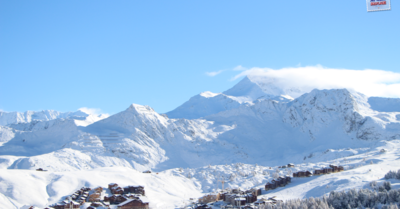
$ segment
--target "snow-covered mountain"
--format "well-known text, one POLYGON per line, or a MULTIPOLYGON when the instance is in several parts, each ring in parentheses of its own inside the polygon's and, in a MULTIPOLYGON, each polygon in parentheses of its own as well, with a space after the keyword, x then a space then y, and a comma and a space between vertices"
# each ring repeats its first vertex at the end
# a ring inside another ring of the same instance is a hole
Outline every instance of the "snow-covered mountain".
POLYGON ((270 99, 283 102, 288 102, 306 92, 295 87, 282 89, 275 84, 278 83, 275 79, 271 79, 263 77, 247 76, 233 87, 225 92, 221 93, 204 92, 191 98, 186 102, 177 108, 167 113, 168 117, 173 118, 180 118, 195 119, 218 113, 219 112, 236 108, 242 105, 253 105, 255 101, 260 100, 270 99))
POLYGON ((15 112, 8 112, 0 111, 0 126, 7 126, 12 124, 27 123, 43 121, 48 121, 58 119, 74 119, 79 126, 85 126, 102 119, 103 119, 109 116, 104 114, 96 115, 90 114, 83 111, 79 110, 75 112, 67 112, 63 113, 58 111, 50 110, 45 110, 41 111, 37 111, 15 112))
POLYGON ((400 112, 400 98, 389 98, 375 97, 371 97, 369 98, 368 99, 368 103, 370 104, 371 108, 372 109, 381 112, 400 112))
MULTIPOLYGON (((222 93, 205 92, 192 98, 180 107, 166 114, 158 114, 151 107, 133 104, 123 111, 109 117, 95 116, 80 111, 73 113, 61 113, 54 111, 15 113, 0 112, 0 169, 8 169, 6 173, 1 173, 0 178, 13 183, 7 184, 0 183, 0 198, 7 207, 14 204, 13 200, 25 202, 38 202, 38 206, 57 201, 63 196, 81 186, 105 184, 108 178, 89 178, 93 173, 122 179, 126 182, 130 182, 120 172, 142 179, 151 188, 149 195, 158 198, 155 202, 160 206, 167 201, 176 207, 184 196, 181 191, 185 191, 195 195, 211 191, 218 180, 218 175, 231 175, 236 171, 232 166, 238 163, 246 163, 255 165, 252 169, 243 167, 243 171, 248 173, 238 180, 232 180, 228 185, 245 187, 262 186, 271 176, 255 176, 254 171, 258 165, 261 170, 274 170, 276 166, 291 163, 300 164, 307 168, 314 163, 345 161, 359 154, 357 163, 364 157, 365 150, 374 150, 374 163, 379 163, 388 157, 377 157, 381 146, 391 151, 391 163, 398 161, 398 155, 400 135, 400 120, 399 99, 371 97, 346 89, 314 90, 306 92, 300 88, 281 88, 279 81, 253 77, 247 77, 230 89, 222 93), (25 188, 12 178, 14 174, 25 179, 21 182, 41 188, 40 197, 26 201, 18 194, 25 188), (158 195, 159 186, 138 172, 148 169, 161 172, 159 178, 168 183, 170 189, 163 189, 169 196, 158 195), (50 173, 39 176, 34 173, 19 173, 20 169, 34 170, 38 168, 48 169, 50 173), (64 182, 79 179, 70 186, 65 186, 64 182), (173 182, 178 182, 182 186, 175 187, 173 182), (186 179, 187 175, 194 176, 192 180, 186 179), (61 187, 70 188, 64 191, 61 187), (216 167, 212 165, 226 165, 216 167)), ((307 187, 301 195, 326 193, 321 188, 307 187)), ((339 185, 346 184, 335 178, 328 180, 339 185)), ((390 162, 385 162, 385 170, 389 169, 390 162)), ((351 174, 343 174, 343 178, 348 178, 351 174)))
POLYGON ((332 90, 314 90, 301 96, 290 102, 282 102, 269 99, 257 100, 252 104, 241 105, 200 119, 172 119, 157 113, 150 107, 133 104, 126 110, 94 123, 85 127, 77 126, 73 119, 60 119, 39 122, 35 121, 28 124, 16 124, 1 128, 1 133, 4 137, 0 151, 3 155, 24 156, 17 159, 0 156, 3 160, 3 167, 14 168, 34 169, 39 166, 52 170, 77 170, 116 165, 129 167, 141 170, 148 169, 162 170, 177 167, 197 167, 212 164, 220 164, 240 162, 274 165, 290 162, 301 163, 305 157, 331 149, 355 148, 370 145, 379 140, 400 139, 400 127, 399 112, 379 112, 372 110, 366 96, 343 89, 332 90))

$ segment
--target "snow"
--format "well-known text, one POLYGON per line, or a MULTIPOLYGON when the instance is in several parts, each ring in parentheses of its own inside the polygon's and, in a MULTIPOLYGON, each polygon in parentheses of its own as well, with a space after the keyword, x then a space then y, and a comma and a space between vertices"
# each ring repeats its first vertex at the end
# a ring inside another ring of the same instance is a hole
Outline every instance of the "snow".
POLYGON ((90 169, 114 165, 123 166, 143 171, 150 169, 157 171, 179 167, 199 167, 211 164, 220 164, 240 162, 274 166, 286 162, 300 163, 307 156, 330 149, 358 148, 362 146, 371 146, 378 140, 391 140, 400 138, 400 122, 397 118, 398 112, 378 112, 371 109, 366 96, 343 89, 335 90, 314 90, 290 102, 282 102, 274 100, 258 100, 252 105, 244 105, 208 116, 203 119, 171 119, 155 112, 151 107, 133 104, 123 111, 85 127, 77 126, 73 119, 58 119, 47 121, 34 121, 30 123, 13 124, 2 131, 6 137, 0 149, 2 160, 4 155, 21 156, 12 162, 7 157, 8 168, 23 169, 36 169, 40 166, 53 171, 90 169))
POLYGON ((390 98, 374 97, 370 97, 368 98, 368 102, 371 106, 371 109, 381 112, 400 112, 400 98, 390 98))
POLYGON ((205 91, 207 92, 203 92, 199 95, 204 97, 207 98, 214 97, 220 94, 216 93, 213 93, 209 91, 205 91))
MULTIPOLYGON (((0 208, 19 208, 25 205, 33 205, 39 207, 44 207, 58 202, 82 187, 107 187, 109 183, 116 182, 122 187, 130 185, 144 185, 147 198, 152 208, 177 208, 189 203, 191 198, 196 199, 221 189, 221 180, 224 176, 225 188, 239 188, 243 190, 251 188, 262 188, 262 195, 258 199, 275 196, 279 199, 285 200, 309 197, 320 197, 332 191, 339 191, 352 189, 369 188, 369 182, 376 181, 380 184, 383 180, 384 175, 390 170, 400 170, 400 139, 391 141, 381 141, 373 148, 367 147, 354 150, 352 155, 346 157, 331 155, 327 158, 315 156, 314 161, 300 164, 295 164, 294 168, 279 169, 280 175, 285 175, 290 169, 294 172, 301 170, 312 170, 318 167, 324 167, 334 163, 345 166, 346 170, 342 172, 303 178, 292 178, 292 182, 284 187, 280 187, 274 190, 265 191, 263 187, 267 182, 272 180, 272 174, 277 171, 277 166, 272 167, 239 163, 223 165, 213 165, 196 168, 171 169, 156 173, 146 174, 131 168, 121 167, 108 167, 85 170, 61 172, 42 172, 18 169, 9 169, 0 171, 0 197, 4 201, 0 201, 0 208), (379 149, 388 149, 387 153, 381 154, 379 149), (231 179, 233 173, 236 177, 231 179)), ((393 188, 400 188, 400 180, 390 180, 393 188)), ((328 152, 335 152, 338 150, 332 150, 328 152)))
MULTIPOLYGON (((169 208, 180 207, 191 198, 197 198, 221 188, 220 179, 226 180, 225 187, 247 189, 254 187, 262 188, 272 177, 278 166, 294 163, 296 167, 292 169, 280 169, 279 174, 284 176, 292 171, 320 169, 331 164, 345 165, 346 172, 293 180, 288 186, 267 192, 263 191, 264 196, 277 196, 282 199, 300 198, 323 195, 330 191, 364 187, 372 180, 380 180, 389 170, 399 169, 400 129, 400 115, 396 99, 374 98, 346 89, 313 90, 308 92, 296 87, 281 89, 278 80, 265 78, 246 77, 231 89, 222 93, 203 92, 166 115, 155 112, 151 107, 135 104, 130 105, 127 109, 109 117, 92 115, 84 112, 66 113, 51 111, 16 113, 0 112, 0 208, 18 208, 28 205, 43 207, 57 202, 84 186, 95 187, 107 187, 108 183, 115 182, 121 186, 144 185, 151 206, 155 208, 169 208), (37 172, 37 168, 42 168, 48 172, 37 172), (153 170, 151 174, 141 173, 146 170, 153 170), (389 150, 384 153, 378 152, 382 149, 389 150)), ((394 181, 395 187, 400 182, 394 181)))
POLYGON ((109 117, 105 114, 96 115, 90 114, 79 110, 75 112, 68 112, 64 113, 52 110, 44 110, 42 111, 37 111, 15 112, 8 112, 0 111, 0 126, 7 126, 13 124, 27 123, 43 121, 48 121, 56 119, 74 119, 79 126, 86 126, 90 124, 100 120, 109 117))
POLYGON ((223 111, 237 108, 241 105, 253 105, 258 100, 263 100, 267 99, 285 102, 293 101, 293 95, 297 97, 299 93, 293 94, 287 94, 285 93, 298 92, 294 90, 281 91, 276 87, 272 81, 266 82, 253 77, 251 81, 250 77, 246 77, 230 89, 222 93, 214 93, 207 91, 193 97, 188 101, 177 108, 167 113, 169 118, 178 118, 195 119, 205 117, 223 111))

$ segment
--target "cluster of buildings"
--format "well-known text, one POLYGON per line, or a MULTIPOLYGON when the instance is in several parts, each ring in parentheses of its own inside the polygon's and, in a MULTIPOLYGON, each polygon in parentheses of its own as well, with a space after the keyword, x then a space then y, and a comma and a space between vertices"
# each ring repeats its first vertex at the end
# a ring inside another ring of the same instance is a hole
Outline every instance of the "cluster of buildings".
POLYGON ((208 209, 207 203, 218 201, 222 200, 230 205, 235 206, 243 206, 247 204, 256 202, 257 200, 257 196, 261 195, 261 189, 258 189, 254 188, 249 190, 243 191, 239 189, 225 190, 221 192, 212 194, 207 194, 209 195, 204 196, 198 200, 199 203, 195 205, 195 209, 208 209))
POLYGON ((104 196, 102 201, 102 195, 103 189, 102 187, 98 187, 94 189, 84 187, 77 191, 73 194, 69 196, 63 201, 55 204, 50 207, 44 209, 79 209, 85 203, 91 203, 86 209, 109 209, 110 207, 120 209, 149 209, 149 201, 145 195, 145 191, 143 186, 127 186, 122 188, 115 183, 112 183, 107 186, 112 196, 104 196))
MULTIPOLYGON (((273 205, 277 204, 278 202, 282 202, 282 200, 277 200, 275 196, 274 197, 266 198, 262 198, 258 200, 253 203, 249 204, 244 205, 246 206, 241 206, 242 209, 250 209, 259 208, 259 206, 264 205, 270 204, 273 205)), ((220 207, 223 209, 233 209, 238 207, 231 205, 230 205, 225 205, 220 207)))
POLYGON ((283 187, 287 185, 287 184, 291 182, 291 177, 289 176, 281 176, 276 179, 274 179, 270 182, 266 182, 268 183, 265 185, 265 190, 267 191, 272 189, 276 189, 278 187, 283 187))
POLYGON ((50 207, 46 208, 47 209, 79 209, 81 205, 85 203, 91 189, 91 188, 86 187, 82 187, 82 188, 78 190, 70 196, 66 197, 64 201, 55 204, 50 207))
POLYGON ((339 166, 331 164, 330 166, 328 167, 317 169, 316 168, 312 174, 310 171, 299 171, 295 173, 293 173, 293 177, 309 177, 313 175, 318 175, 334 173, 344 171, 344 167, 343 166, 339 166))
POLYGON ((104 196, 104 198, 103 202, 108 202, 112 205, 118 205, 117 209, 149 209, 149 202, 146 196, 145 195, 145 191, 143 186, 127 186, 122 188, 115 183, 112 183, 108 185, 108 187, 111 192, 112 196, 104 196))

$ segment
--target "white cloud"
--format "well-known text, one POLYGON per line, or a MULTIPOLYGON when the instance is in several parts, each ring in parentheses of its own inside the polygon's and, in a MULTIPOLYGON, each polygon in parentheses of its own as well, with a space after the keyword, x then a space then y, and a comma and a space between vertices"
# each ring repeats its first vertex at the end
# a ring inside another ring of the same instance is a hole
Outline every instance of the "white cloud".
POLYGON ((277 69, 277 70, 266 68, 259 68, 255 67, 244 71, 233 77, 232 81, 247 75, 250 77, 267 77, 276 79, 279 87, 299 87, 310 90, 315 88, 320 89, 345 88, 354 90, 369 96, 396 97, 400 98, 400 73, 390 72, 390 71, 366 69, 364 70, 338 69, 326 68, 320 65, 315 66, 297 67, 277 69))
MULTIPOLYGON (((213 77, 225 71, 227 71, 226 69, 224 70, 222 70, 210 72, 209 72, 204 73, 208 76, 213 77)), ((232 69, 234 71, 243 71, 248 69, 240 65, 237 66, 232 69)))
POLYGON ((91 108, 84 107, 77 109, 88 114, 94 115, 98 115, 102 114, 106 116, 106 115, 110 115, 106 113, 102 113, 102 112, 100 108, 91 108))
POLYGON ((239 65, 237 66, 234 68, 233 67, 233 71, 243 71, 248 69, 240 65, 239 65))
POLYGON ((206 75, 212 77, 213 77, 223 72, 225 70, 221 70, 217 71, 211 72, 206 72, 206 75))

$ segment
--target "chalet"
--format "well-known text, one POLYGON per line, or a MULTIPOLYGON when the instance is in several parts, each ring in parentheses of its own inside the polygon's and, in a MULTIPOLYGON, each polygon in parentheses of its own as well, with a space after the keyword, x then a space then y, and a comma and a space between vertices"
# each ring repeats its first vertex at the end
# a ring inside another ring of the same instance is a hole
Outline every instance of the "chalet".
POLYGON ((255 196, 257 196, 261 195, 261 189, 253 188, 251 189, 246 191, 245 193, 250 193, 255 196))
POLYGON ((286 178, 287 183, 290 183, 291 182, 291 178, 288 174, 285 178, 286 178))
POLYGON ((110 202, 110 204, 119 204, 126 201, 127 199, 128 201, 128 198, 122 195, 118 194, 115 194, 109 197, 106 197, 105 195, 104 200, 106 202, 110 202))
POLYGON ((199 203, 204 203, 202 204, 206 203, 213 202, 220 200, 222 197, 222 195, 218 193, 219 194, 209 194, 204 196, 200 198, 199 197, 199 201, 198 199, 199 203))
POLYGON ((267 191, 271 189, 272 189, 272 184, 269 182, 267 182, 265 186, 265 190, 267 191))
POLYGON ((88 198, 88 202, 99 202, 100 200, 100 193, 96 192, 91 194, 90 194, 88 198))
POLYGON ((225 195, 224 193, 223 200, 225 202, 230 202, 230 200, 236 195, 231 193, 226 193, 225 195))
POLYGON ((38 171, 48 171, 41 168, 39 168, 35 170, 38 171))
POLYGON ((130 199, 123 202, 118 205, 117 209, 149 209, 149 202, 147 198, 143 196, 139 197, 141 198, 135 199, 130 199))
POLYGON ((313 176, 314 175, 319 175, 323 174, 323 169, 318 169, 314 170, 313 176))
POLYGON ((81 204, 78 203, 74 201, 65 201, 67 202, 59 203, 53 206, 56 209, 79 209, 81 204))
POLYGON ((137 194, 145 195, 145 193, 144 186, 140 186, 140 185, 138 186, 128 186, 123 188, 123 193, 126 194, 130 193, 137 194))
POLYGON ((124 191, 121 187, 117 186, 115 187, 113 187, 110 189, 112 194, 124 194, 124 191))
POLYGON ((240 195, 236 195, 236 196, 237 197, 233 198, 233 202, 230 203, 235 206, 239 206, 246 205, 246 201, 247 203, 245 196, 240 195))
POLYGON ((111 183, 108 185, 108 189, 112 190, 111 189, 111 188, 116 187, 119 185, 115 183, 111 183))
POLYGON ((86 202, 86 198, 82 196, 83 197, 80 197, 77 201, 82 204, 86 202))
POLYGON ((143 171, 143 173, 151 173, 151 171, 149 170, 145 170, 147 171, 143 171))
POLYGON ((276 180, 272 180, 271 183, 272 186, 271 189, 276 189, 278 186, 278 184, 276 180))
POLYGON ((109 207, 110 206, 110 202, 103 202, 105 201, 102 202, 105 207, 109 207))
POLYGON ((257 201, 257 196, 252 194, 253 193, 247 193, 244 195, 246 199, 246 203, 253 203, 253 202, 257 201))
POLYGON ((94 189, 93 188, 94 192, 100 193, 104 190, 103 189, 102 187, 98 187, 94 189))
POLYGON ((293 173, 293 177, 308 177, 312 176, 312 173, 309 171, 298 171, 297 173, 293 173))
POLYGON ((290 163, 286 166, 289 167, 287 168, 294 167, 296 166, 292 163, 290 163))
POLYGON ((97 207, 103 207, 104 206, 103 203, 99 202, 93 202, 93 204, 92 202, 90 206, 97 207))
POLYGON ((335 165, 331 165, 333 164, 329 165, 330 168, 332 168, 332 172, 337 173, 335 172, 339 172, 339 166, 335 165))
POLYGON ((344 167, 343 166, 339 166, 339 172, 344 171, 344 167))
POLYGON ((323 170, 323 174, 328 174, 332 173, 333 169, 332 171, 332 168, 328 167, 326 168, 321 169, 323 170))
POLYGON ((303 171, 299 171, 295 173, 292 175, 295 177, 305 177, 305 172, 303 171))
POLYGON ((277 183, 279 187, 284 187, 286 185, 286 181, 285 178, 280 177, 277 179, 277 183))
MULTIPOLYGON (((222 192, 224 193, 220 193, 220 200, 226 201, 225 200, 225 195, 229 193, 227 192, 222 192)), ((193 200, 192 197, 191 200, 193 200)))
POLYGON ((278 185, 277 181, 275 180, 270 181, 272 182, 267 182, 267 184, 265 186, 265 190, 267 191, 272 189, 276 189, 278 185))

